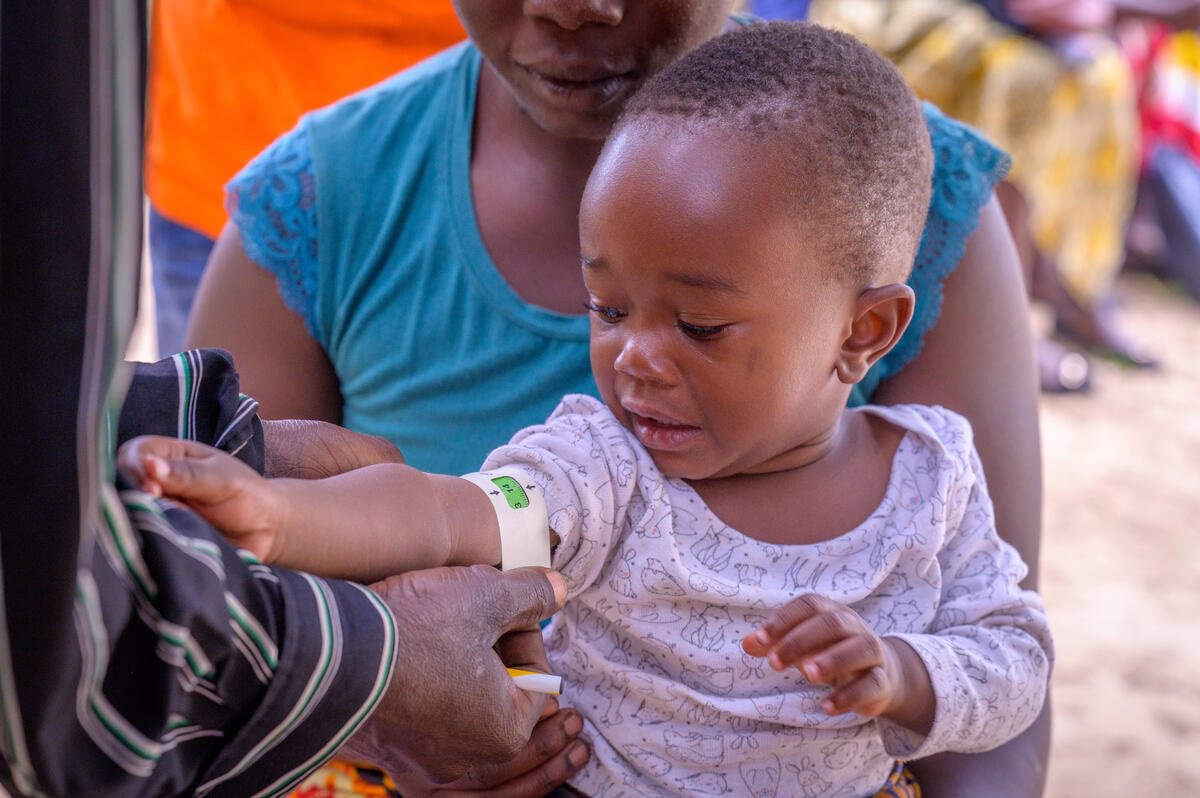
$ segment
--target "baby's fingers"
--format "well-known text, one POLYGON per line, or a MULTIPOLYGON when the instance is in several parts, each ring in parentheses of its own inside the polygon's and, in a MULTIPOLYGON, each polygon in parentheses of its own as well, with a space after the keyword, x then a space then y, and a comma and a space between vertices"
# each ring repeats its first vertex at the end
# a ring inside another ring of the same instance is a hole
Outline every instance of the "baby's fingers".
POLYGON ((861 672, 884 663, 883 643, 877 636, 860 634, 841 639, 828 647, 804 658, 798 666, 810 682, 838 686, 852 680, 861 672))
POLYGON ((882 666, 875 666, 861 673, 859 677, 828 694, 822 701, 822 708, 831 715, 853 712, 866 717, 876 717, 886 712, 891 703, 896 687, 882 666))
POLYGON ((202 506, 227 501, 239 491, 239 487, 247 477, 254 478, 254 472, 247 466, 231 456, 216 450, 210 450, 197 456, 187 456, 167 460, 152 453, 145 456, 142 467, 161 486, 162 494, 195 506, 202 506))
POLYGON ((760 628, 743 638, 743 649, 752 656, 765 657, 793 629, 821 612, 832 608, 835 603, 815 594, 806 594, 793 599, 775 611, 772 615, 760 628))
POLYGON ((167 461, 185 457, 207 455, 211 448, 192 441, 154 435, 138 436, 128 441, 119 448, 116 461, 117 467, 126 474, 143 490, 157 496, 162 496, 162 489, 159 480, 163 473, 170 470, 166 466, 167 461))
POLYGON ((799 666, 810 656, 829 649, 844 639, 861 635, 864 630, 864 625, 860 618, 851 611, 843 609, 839 611, 823 612, 808 618, 786 633, 771 650, 768 656, 768 662, 775 670, 782 670, 792 665, 799 666))

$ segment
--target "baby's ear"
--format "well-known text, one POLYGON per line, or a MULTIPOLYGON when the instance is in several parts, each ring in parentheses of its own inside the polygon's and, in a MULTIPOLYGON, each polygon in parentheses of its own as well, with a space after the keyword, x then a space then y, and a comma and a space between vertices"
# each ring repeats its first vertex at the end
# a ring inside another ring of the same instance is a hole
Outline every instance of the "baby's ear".
POLYGON ((864 290, 857 298, 848 336, 843 342, 836 367, 839 380, 846 384, 856 384, 864 377, 871 366, 893 348, 900 339, 912 318, 915 305, 915 295, 911 288, 904 284, 895 283, 864 290))

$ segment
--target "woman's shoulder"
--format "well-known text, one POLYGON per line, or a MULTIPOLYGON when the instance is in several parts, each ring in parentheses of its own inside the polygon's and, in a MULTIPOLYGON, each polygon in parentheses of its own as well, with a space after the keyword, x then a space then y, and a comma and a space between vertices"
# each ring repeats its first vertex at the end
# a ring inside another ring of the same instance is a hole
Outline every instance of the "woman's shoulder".
POLYGON ((235 186, 250 179, 274 179, 279 175, 288 183, 308 183, 331 156, 353 163, 361 162, 370 149, 388 150, 391 142, 410 133, 403 117, 428 118, 439 104, 445 105, 450 97, 467 87, 473 88, 472 78, 478 72, 479 53, 466 41, 326 107, 304 114, 293 129, 278 138, 250 162, 231 182, 235 186))
POLYGON ((932 104, 924 103, 923 107, 935 160, 930 201, 924 231, 908 282, 917 297, 913 318, 899 343, 874 366, 852 394, 852 403, 858 404, 869 400, 880 383, 900 372, 920 353, 926 333, 936 324, 940 316, 945 281, 958 266, 984 206, 991 198, 994 188, 1006 175, 1011 163, 1009 156, 973 128, 945 115, 932 104))
POLYGON ((967 234, 974 228, 980 209, 990 196, 993 189, 1007 174, 1011 164, 1009 156, 973 128, 944 114, 935 106, 929 103, 922 103, 934 155, 933 194, 931 198, 930 217, 954 220, 968 224, 967 234))
POLYGON ((449 213, 439 191, 445 190, 441 172, 427 169, 435 152, 445 154, 468 139, 471 105, 479 62, 478 50, 464 42, 374 85, 302 117, 296 126, 264 150, 227 184, 227 210, 240 231, 242 245, 250 259, 277 275, 284 302, 304 319, 307 330, 324 346, 329 344, 331 308, 336 309, 340 295, 328 278, 334 274, 341 284, 353 282, 376 240, 393 235, 387 226, 409 223, 430 227, 433 212, 449 213), (398 218, 388 214, 399 193, 423 197, 422 213, 414 212, 398 218), (388 174, 392 180, 378 181, 379 174, 388 174), (321 271, 325 262, 331 264, 329 273, 321 271))
POLYGON ((463 42, 428 58, 381 81, 307 115, 310 128, 320 137, 327 133, 347 134, 362 126, 379 125, 380 117, 401 116, 414 107, 425 108, 452 100, 477 72, 480 57, 477 49, 468 42, 463 42))

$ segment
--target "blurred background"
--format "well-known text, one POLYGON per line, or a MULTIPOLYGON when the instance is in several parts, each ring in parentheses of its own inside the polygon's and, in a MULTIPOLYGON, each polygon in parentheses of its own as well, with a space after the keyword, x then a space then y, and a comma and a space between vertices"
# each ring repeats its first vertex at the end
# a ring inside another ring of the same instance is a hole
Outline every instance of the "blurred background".
POLYGON ((1200 795, 1200 548, 1200 422, 1195 407, 1200 390, 1200 309, 1186 293, 1135 274, 1118 280, 1117 288, 1130 324, 1136 325, 1163 360, 1158 371, 1132 371, 1102 360, 1096 366, 1102 386, 1087 396, 1044 395, 1041 410, 1045 488, 1042 585, 1056 639, 1058 661, 1053 678, 1054 727, 1047 796, 1103 796, 1200 795))

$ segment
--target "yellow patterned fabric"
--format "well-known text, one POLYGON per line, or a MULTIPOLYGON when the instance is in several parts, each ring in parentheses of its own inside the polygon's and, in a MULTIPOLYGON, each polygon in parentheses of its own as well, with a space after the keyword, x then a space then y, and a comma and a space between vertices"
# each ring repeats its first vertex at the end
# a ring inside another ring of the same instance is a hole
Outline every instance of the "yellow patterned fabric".
POLYGON ((294 791, 290 794, 290 798, 399 798, 400 794, 392 780, 383 772, 371 767, 355 765, 349 762, 334 760, 312 774, 294 791))
POLYGON ((1134 86, 1127 63, 1115 44, 1101 40, 1091 41, 1091 57, 1073 63, 1042 42, 1019 33, 992 18, 981 6, 967 0, 815 0, 810 13, 813 21, 850 32, 892 60, 918 95, 940 107, 944 112, 975 127, 1014 158, 1009 180, 1021 191, 1029 205, 1032 234, 1039 249, 1053 260, 1069 292, 1084 305, 1108 289, 1122 262, 1124 233, 1134 196, 1137 168, 1137 128, 1134 86))
MULTIPOLYGON (((399 794, 391 780, 380 771, 367 767, 360 767, 347 762, 333 761, 313 774, 295 791, 291 794, 291 798, 350 798, 355 795, 367 798, 398 798, 399 794)), ((921 791, 914 775, 903 763, 897 762, 886 783, 872 798, 921 798, 921 791)), ((573 795, 584 795, 570 788, 562 793, 573 795)))
POLYGON ((921 798, 921 790, 913 773, 901 762, 897 762, 885 785, 872 798, 921 798))

